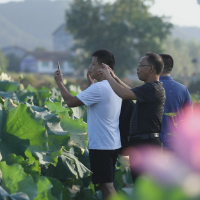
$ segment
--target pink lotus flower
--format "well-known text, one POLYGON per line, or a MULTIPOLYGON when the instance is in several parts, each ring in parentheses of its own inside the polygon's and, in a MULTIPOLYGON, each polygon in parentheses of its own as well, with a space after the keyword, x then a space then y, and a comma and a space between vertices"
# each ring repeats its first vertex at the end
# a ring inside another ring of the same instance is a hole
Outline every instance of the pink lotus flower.
POLYGON ((149 175, 158 182, 160 183, 174 185, 181 184, 187 175, 189 172, 190 174, 190 169, 179 160, 173 153, 166 151, 165 151, 158 153, 161 150, 153 147, 151 149, 147 147, 143 146, 136 148, 131 148, 129 149, 130 157, 129 155, 131 169, 138 173, 144 174, 148 174, 149 175))
POLYGON ((195 106, 193 111, 192 113, 189 109, 184 115, 182 123, 179 126, 177 136, 176 138, 175 136, 171 142, 175 151, 175 152, 179 158, 180 158, 186 163, 192 167, 196 171, 200 172, 200 106, 195 106))

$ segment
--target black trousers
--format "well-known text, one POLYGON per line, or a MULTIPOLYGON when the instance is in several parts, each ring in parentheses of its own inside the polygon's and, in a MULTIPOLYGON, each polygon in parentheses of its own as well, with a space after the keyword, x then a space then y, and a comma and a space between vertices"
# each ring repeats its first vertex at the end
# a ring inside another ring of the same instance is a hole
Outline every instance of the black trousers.
MULTIPOLYGON (((149 150, 155 151, 157 151, 154 153, 161 153, 162 151, 162 144, 159 138, 157 137, 158 138, 146 139, 139 139, 135 140, 130 143, 130 147, 132 147, 136 148, 140 146, 145 146, 147 147, 151 149, 149 150), (155 149, 154 147, 157 147, 156 150, 155 149)), ((135 170, 131 168, 131 173, 133 181, 134 184, 136 180, 140 174, 141 173, 139 173, 135 170)), ((134 158, 130 153, 129 158, 129 163, 131 163, 134 158)))

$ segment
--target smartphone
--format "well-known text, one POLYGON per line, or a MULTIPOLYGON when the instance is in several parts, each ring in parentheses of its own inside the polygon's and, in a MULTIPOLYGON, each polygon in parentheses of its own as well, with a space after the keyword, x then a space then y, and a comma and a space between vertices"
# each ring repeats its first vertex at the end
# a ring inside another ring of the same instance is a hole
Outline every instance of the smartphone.
POLYGON ((59 71, 60 69, 60 65, 58 61, 57 63, 59 71))

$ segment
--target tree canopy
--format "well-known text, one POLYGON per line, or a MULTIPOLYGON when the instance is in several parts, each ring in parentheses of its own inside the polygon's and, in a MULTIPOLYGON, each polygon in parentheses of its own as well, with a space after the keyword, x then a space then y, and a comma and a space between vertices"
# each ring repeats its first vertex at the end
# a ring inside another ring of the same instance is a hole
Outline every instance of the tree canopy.
POLYGON ((127 72, 131 71, 136 67, 139 60, 146 52, 162 52, 162 43, 170 32, 172 24, 168 22, 168 17, 159 17, 151 15, 149 8, 153 5, 153 0, 117 0, 112 3, 106 3, 96 0, 73 0, 70 8, 66 13, 67 30, 74 36, 74 43, 75 41, 74 49, 76 53, 75 62, 77 67, 83 67, 87 68, 91 60, 91 54, 95 51, 101 49, 108 49, 115 55, 116 61, 115 73, 121 77, 124 76, 127 72))

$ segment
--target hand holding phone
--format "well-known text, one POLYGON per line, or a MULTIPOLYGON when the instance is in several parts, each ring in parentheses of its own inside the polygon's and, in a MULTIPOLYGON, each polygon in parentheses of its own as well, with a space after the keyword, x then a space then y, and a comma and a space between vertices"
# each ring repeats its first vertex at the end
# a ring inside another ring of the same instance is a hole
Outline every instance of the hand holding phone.
POLYGON ((58 70, 57 74, 58 76, 60 72, 61 78, 62 78, 62 74, 59 62, 57 62, 58 69, 59 71, 58 70))
POLYGON ((59 71, 60 69, 60 65, 58 61, 57 63, 59 71))

